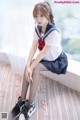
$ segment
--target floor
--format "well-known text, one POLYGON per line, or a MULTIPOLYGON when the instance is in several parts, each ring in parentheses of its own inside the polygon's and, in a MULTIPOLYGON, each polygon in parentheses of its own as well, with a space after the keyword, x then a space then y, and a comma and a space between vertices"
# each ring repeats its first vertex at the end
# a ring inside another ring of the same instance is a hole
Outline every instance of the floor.
MULTIPOLYGON (((80 93, 64 86, 61 84, 57 82, 43 76, 40 76, 41 85, 40 85, 38 90, 37 91, 35 101, 37 110, 36 111, 29 120, 80 120, 80 93)), ((22 75, 16 74, 18 75, 14 74, 13 73, 9 64, 0 64, 0 113, 4 113, 5 112, 9 113, 11 109, 12 109, 16 102, 18 97, 19 96, 21 92, 22 80, 22 75)))

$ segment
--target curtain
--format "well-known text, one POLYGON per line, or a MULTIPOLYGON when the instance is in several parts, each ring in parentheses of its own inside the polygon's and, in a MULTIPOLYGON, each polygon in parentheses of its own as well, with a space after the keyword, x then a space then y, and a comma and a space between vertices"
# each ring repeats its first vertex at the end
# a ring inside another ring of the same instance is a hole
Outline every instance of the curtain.
POLYGON ((33 35, 35 22, 32 15, 32 11, 34 6, 37 2, 42 2, 42 0, 37 0, 39 1, 35 0, 36 1, 29 0, 29 2, 25 0, 24 1, 20 0, 21 1, 17 0, 13 1, 8 0, 6 3, 6 1, 0 2, 1 3, 0 6, 0 19, 1 17, 0 22, 1 27, 0 32, 0 50, 4 52, 7 56, 12 69, 14 73, 18 74, 19 73, 23 73, 26 62, 27 64, 27 59, 31 45, 33 39, 33 35))

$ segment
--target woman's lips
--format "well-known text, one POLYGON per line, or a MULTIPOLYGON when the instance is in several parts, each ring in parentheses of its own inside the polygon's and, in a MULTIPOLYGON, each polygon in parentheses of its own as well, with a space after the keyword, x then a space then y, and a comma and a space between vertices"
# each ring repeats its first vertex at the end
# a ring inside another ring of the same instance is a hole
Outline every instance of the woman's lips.
POLYGON ((41 22, 37 23, 40 24, 41 24, 41 22))

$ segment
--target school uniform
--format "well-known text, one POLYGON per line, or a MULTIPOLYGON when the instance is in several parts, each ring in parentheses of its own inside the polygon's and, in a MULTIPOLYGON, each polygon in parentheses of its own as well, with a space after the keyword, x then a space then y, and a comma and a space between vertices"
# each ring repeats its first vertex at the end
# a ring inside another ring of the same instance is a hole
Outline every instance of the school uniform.
POLYGON ((59 30, 55 25, 50 22, 49 21, 46 27, 46 29, 44 35, 41 31, 41 26, 37 25, 35 28, 34 37, 34 41, 35 39, 38 43, 38 50, 40 51, 44 48, 45 44, 50 45, 50 48, 44 56, 42 60, 39 62, 41 63, 50 71, 57 74, 65 74, 67 69, 68 63, 67 57, 65 53, 62 51, 61 42, 61 34, 59 30))

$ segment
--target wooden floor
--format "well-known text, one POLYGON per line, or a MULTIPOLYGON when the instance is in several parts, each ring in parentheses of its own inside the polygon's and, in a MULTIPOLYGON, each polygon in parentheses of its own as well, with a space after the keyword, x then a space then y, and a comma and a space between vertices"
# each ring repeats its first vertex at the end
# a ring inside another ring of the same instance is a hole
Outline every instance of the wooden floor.
MULTIPOLYGON (((37 110, 36 111, 32 117, 31 116, 30 120, 80 120, 80 93, 64 86, 57 82, 47 78, 43 76, 40 77, 41 84, 37 92, 35 100, 37 110)), ((8 112, 12 109, 15 104, 17 100, 17 97, 20 95, 21 91, 22 80, 22 76, 18 75, 14 75, 12 71, 11 70, 10 65, 6 64, 2 64, 1 66, 0 64, 0 113, 3 112, 8 112)))

